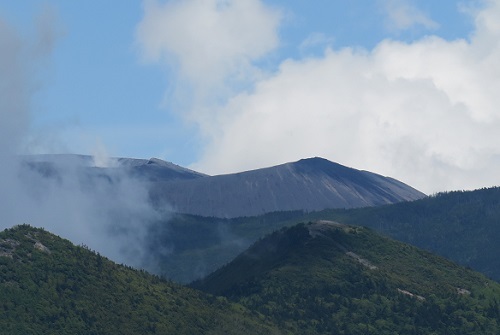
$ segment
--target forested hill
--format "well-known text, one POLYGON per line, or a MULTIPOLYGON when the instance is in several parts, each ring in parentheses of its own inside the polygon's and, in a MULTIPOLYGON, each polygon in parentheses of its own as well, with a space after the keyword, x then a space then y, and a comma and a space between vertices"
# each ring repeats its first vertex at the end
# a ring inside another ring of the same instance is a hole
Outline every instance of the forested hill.
POLYGON ((211 297, 200 292, 162 280, 149 274, 119 265, 83 247, 76 247, 69 242, 42 230, 24 225, 0 232, 0 331, 1 335, 28 334, 191 334, 280 334, 262 318, 228 302, 222 298, 211 297))
POLYGON ((477 273, 456 265, 442 258, 416 248, 378 235, 368 229, 322 221, 310 224, 302 224, 276 232, 259 241, 229 264, 201 281, 196 282, 192 285, 211 293, 223 295, 234 301, 272 317, 281 327, 289 329, 298 334, 481 334, 497 335, 500 328, 500 285, 477 273))
POLYGON ((235 257, 260 237, 284 226, 290 226, 296 223, 321 220, 331 220, 354 225, 369 227, 383 234, 443 256, 459 264, 470 267, 500 282, 500 212, 500 188, 490 188, 478 190, 442 193, 419 200, 383 206, 344 210, 336 209, 306 213, 301 211, 269 213, 263 216, 228 219, 210 218, 176 214, 167 221, 159 223, 150 239, 151 259, 155 259, 160 266, 155 270, 174 280, 186 283, 199 278, 215 270, 235 257), (167 255, 157 252, 167 245, 173 251, 167 255))
POLYGON ((437 194, 420 200, 378 207, 349 210, 329 210, 310 214, 305 217, 310 220, 324 219, 337 220, 344 223, 369 227, 398 240, 414 245, 445 257, 465 266, 470 267, 500 282, 500 187, 494 187, 471 191, 457 191, 437 194))

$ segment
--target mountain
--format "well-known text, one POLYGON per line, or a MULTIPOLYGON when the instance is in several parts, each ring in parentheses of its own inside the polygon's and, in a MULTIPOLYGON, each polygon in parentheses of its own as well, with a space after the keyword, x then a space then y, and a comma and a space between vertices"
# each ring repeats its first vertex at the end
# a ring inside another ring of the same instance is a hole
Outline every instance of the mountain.
POLYGON ((213 294, 221 295, 270 317, 282 328, 301 334, 498 334, 500 327, 500 285, 475 272, 456 265, 445 259, 416 248, 378 235, 366 228, 345 225, 329 221, 321 221, 313 223, 302 224, 278 231, 260 240, 230 263, 201 281, 195 282, 192 286, 213 294))
POLYGON ((201 178, 160 182, 154 184, 152 193, 154 198, 167 203, 180 213, 228 218, 259 215, 270 212, 299 210, 314 211, 330 208, 349 208, 381 205, 424 198, 424 194, 394 179, 346 167, 321 158, 312 158, 276 166, 239 173, 201 178))
POLYGON ((222 298, 218 298, 163 280, 156 276, 114 263, 85 247, 78 247, 65 240, 43 230, 23 225, 0 232, 0 332, 5 335, 26 334, 281 334, 264 317, 233 304, 222 298))
POLYGON ((233 174, 210 176, 154 158, 148 160, 124 158, 115 158, 99 159, 91 156, 77 155, 36 155, 23 157, 24 166, 44 177, 56 178, 69 171, 84 184, 95 179, 112 181, 114 176, 131 177, 141 180, 150 190, 151 201, 157 206, 171 208, 177 213, 190 214, 211 217, 232 218, 244 216, 254 216, 277 211, 315 211, 331 208, 352 208, 381 205, 424 198, 424 194, 397 180, 369 172, 346 167, 321 158, 311 158, 281 165, 233 174))
POLYGON ((369 227, 398 240, 414 245, 445 257, 459 264, 470 267, 483 273, 493 279, 500 281, 500 219, 500 187, 495 187, 471 191, 456 191, 437 194, 414 202, 401 203, 378 207, 347 210, 328 210, 316 213, 310 213, 299 220, 312 220, 323 219, 336 220, 344 223, 369 227))

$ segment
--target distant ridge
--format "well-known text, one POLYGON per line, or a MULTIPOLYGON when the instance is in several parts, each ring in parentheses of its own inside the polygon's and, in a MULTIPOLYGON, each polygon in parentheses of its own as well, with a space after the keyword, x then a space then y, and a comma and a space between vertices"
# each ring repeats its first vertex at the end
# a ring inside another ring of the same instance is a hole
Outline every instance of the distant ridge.
POLYGON ((23 157, 26 166, 38 172, 44 177, 54 177, 69 168, 83 179, 123 174, 135 177, 146 183, 150 190, 151 200, 158 206, 167 206, 177 213, 190 214, 209 217, 232 218, 243 216, 254 216, 277 211, 314 211, 336 208, 355 208, 388 204, 421 199, 426 195, 397 180, 366 171, 357 170, 318 157, 310 158, 266 168, 231 174, 210 176, 158 159, 107 158, 100 161, 91 156, 79 155, 36 155, 23 157))
POLYGON ((229 218, 243 216, 254 216, 270 212, 295 210, 314 211, 330 208, 352 208, 388 204, 419 199, 425 197, 423 193, 395 179, 368 172, 346 167, 322 158, 315 157, 281 165, 239 173, 184 180, 161 182, 154 185, 153 192, 154 198, 161 199, 167 202, 179 213, 229 218))

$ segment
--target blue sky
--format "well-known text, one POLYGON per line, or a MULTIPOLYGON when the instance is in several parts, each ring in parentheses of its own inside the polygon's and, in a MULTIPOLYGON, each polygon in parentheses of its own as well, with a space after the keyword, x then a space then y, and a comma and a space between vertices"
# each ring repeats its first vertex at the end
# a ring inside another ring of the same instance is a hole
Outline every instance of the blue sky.
MULTIPOLYGON (((212 174, 234 172, 282 163, 312 156, 321 156, 342 164, 395 177, 425 192, 493 186, 500 183, 497 173, 500 163, 499 113, 494 110, 500 63, 495 58, 500 28, 494 25, 500 6, 499 1, 403 0, 292 0, 203 0, 75 2, 77 1, 0 1, 0 38, 18 45, 19 51, 12 51, 18 73, 0 72, 9 86, 9 76, 19 75, 20 86, 27 87, 19 99, 25 103, 25 122, 13 122, 22 112, 14 113, 1 104, 3 125, 20 124, 18 150, 24 153, 106 153, 112 156, 144 158, 157 157, 212 174)), ((5 70, 11 67, 7 51, 2 51, 5 70)), ((0 97, 8 97, 7 91, 0 91, 0 97)))

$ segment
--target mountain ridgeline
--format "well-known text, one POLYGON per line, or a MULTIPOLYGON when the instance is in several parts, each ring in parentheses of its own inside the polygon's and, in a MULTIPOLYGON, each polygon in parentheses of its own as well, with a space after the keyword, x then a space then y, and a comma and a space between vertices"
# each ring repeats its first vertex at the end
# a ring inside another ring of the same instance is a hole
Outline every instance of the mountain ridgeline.
POLYGON ((33 171, 38 172, 40 176, 56 178, 61 174, 69 170, 77 173, 84 182, 89 179, 116 175, 117 174, 125 175, 143 180, 145 182, 152 182, 191 179, 206 177, 207 175, 196 172, 169 162, 154 158, 148 160, 144 159, 122 158, 104 158, 100 159, 86 155, 60 154, 48 155, 36 155, 22 156, 23 167, 33 171))
POLYGON ((313 223, 302 224, 276 232, 259 241, 229 264, 202 280, 195 282, 192 286, 213 294, 222 295, 249 308, 269 316, 282 328, 297 334, 448 334, 497 334, 500 329, 500 285, 479 274, 456 265, 444 259, 413 247, 378 235, 366 228, 349 226, 329 221, 321 221, 313 223))

